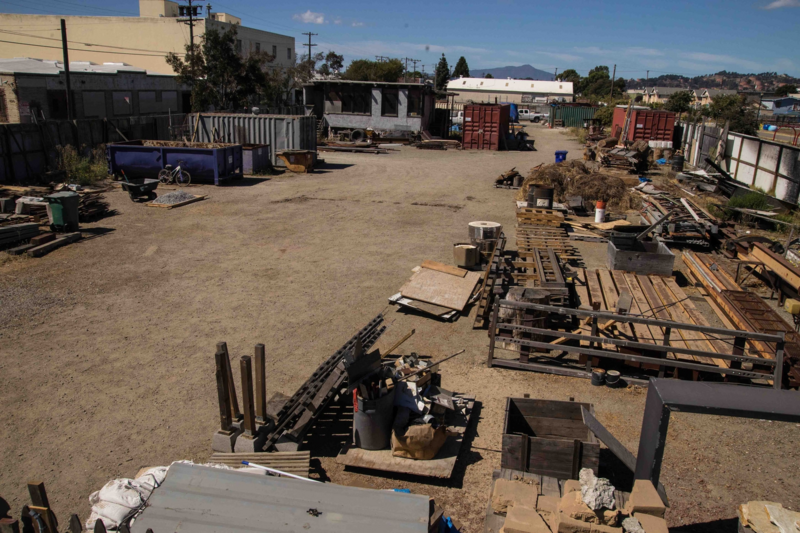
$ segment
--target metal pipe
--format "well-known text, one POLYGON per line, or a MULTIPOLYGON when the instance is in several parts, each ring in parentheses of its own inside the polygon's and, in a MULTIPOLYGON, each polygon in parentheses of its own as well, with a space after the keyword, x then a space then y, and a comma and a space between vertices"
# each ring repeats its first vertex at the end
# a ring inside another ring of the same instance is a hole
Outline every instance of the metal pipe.
POLYGON ((637 242, 643 239, 657 226, 672 217, 676 212, 675 210, 669 212, 660 218, 654 223, 636 237, 637 242))
POLYGON ((666 327, 734 337, 744 337, 748 339, 770 342, 778 342, 782 340, 780 336, 768 334, 695 325, 671 321, 650 319, 601 311, 594 311, 579 309, 570 309, 545 305, 504 300, 500 300, 499 305, 506 307, 514 307, 548 312, 561 315, 568 315, 582 317, 596 317, 600 319, 613 320, 626 323, 637 323, 655 326, 666 327))
POLYGON ((307 478, 306 478, 267 467, 246 461, 241 461, 244 465, 261 469, 276 475, 287 477, 310 482, 320 483, 321 482, 307 478))
POLYGON ((465 349, 444 358, 424 368, 422 368, 416 371, 406 375, 398 379, 397 381, 403 381, 422 372, 433 369, 436 366, 460 354, 465 352, 465 349))

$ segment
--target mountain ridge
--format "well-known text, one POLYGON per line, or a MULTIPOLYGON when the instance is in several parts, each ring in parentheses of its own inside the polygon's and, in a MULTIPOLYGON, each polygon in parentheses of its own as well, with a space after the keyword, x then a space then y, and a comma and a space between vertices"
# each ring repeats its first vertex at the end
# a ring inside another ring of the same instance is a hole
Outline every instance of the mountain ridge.
POLYGON ((535 80, 551 81, 555 78, 553 74, 536 68, 529 64, 524 65, 499 67, 487 69, 470 69, 470 76, 483 78, 489 72, 494 78, 501 79, 509 78, 514 79, 524 79, 531 78, 535 80))

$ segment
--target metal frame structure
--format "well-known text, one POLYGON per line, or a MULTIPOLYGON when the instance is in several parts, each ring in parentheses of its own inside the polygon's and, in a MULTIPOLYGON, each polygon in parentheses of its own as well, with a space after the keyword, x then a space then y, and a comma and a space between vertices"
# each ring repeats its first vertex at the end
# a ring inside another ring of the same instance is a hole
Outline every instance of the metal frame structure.
POLYGON ((669 321, 644 318, 608 312, 565 308, 538 304, 501 300, 493 309, 487 365, 540 371, 580 377, 590 377, 592 366, 591 359, 587 359, 585 371, 569 368, 548 369, 548 365, 529 363, 525 355, 518 361, 513 360, 493 359, 498 330, 516 331, 539 336, 560 337, 564 339, 590 342, 590 347, 572 346, 508 337, 500 337, 501 341, 545 351, 558 350, 590 356, 658 365, 660 377, 664 377, 665 367, 681 368, 698 372, 707 372, 743 378, 758 379, 772 378, 774 388, 780 389, 782 381, 785 333, 781 332, 775 335, 719 328, 669 321), (562 332, 550 329, 499 323, 498 318, 500 306, 567 317, 591 318, 592 335, 562 332), (695 331, 707 334, 734 338, 732 353, 727 354, 670 346, 670 335, 673 330, 695 331), (663 328, 664 334, 663 344, 652 344, 622 339, 600 337, 601 319, 605 325, 610 322, 623 323, 635 323, 663 328), (751 340, 776 344, 774 360, 745 355, 745 345, 751 340), (692 362, 666 358, 668 353, 681 354, 727 360, 732 362, 731 369, 692 362), (642 355, 609 351, 601 348, 604 344, 642 351, 642 355), (742 362, 771 369, 771 374, 741 368, 742 362))
POLYGON ((796 423, 800 422, 800 398, 795 391, 766 389, 735 385, 706 383, 652 378, 648 390, 635 469, 635 479, 650 479, 654 486, 658 486, 663 458, 670 416, 672 411, 744 418, 753 418, 796 423))

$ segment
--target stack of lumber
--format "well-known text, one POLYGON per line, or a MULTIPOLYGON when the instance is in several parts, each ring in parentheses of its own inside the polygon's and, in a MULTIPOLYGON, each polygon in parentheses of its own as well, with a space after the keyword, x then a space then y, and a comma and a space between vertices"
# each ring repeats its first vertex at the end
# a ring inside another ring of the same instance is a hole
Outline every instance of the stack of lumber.
POLYGON ((0 247, 5 248, 11 245, 24 241, 26 241, 38 235, 39 231, 39 223, 26 223, 24 224, 17 224, 0 227, 0 247))
POLYGON ((503 173, 497 178, 495 180, 495 187, 500 188, 504 188, 519 189, 524 179, 524 178, 514 167, 508 171, 503 173))
POLYGON ((213 453, 209 460, 209 463, 220 464, 235 468, 240 468, 244 467, 241 461, 246 461, 276 470, 303 477, 308 477, 310 458, 310 451, 272 452, 238 453, 213 453))
POLYGON ((79 201, 79 221, 82 222, 95 218, 104 216, 109 211, 109 205, 102 194, 92 192, 94 193, 81 193, 79 201))
POLYGON ((442 263, 427 260, 419 267, 415 267, 413 276, 401 287, 400 291, 389 299, 390 303, 395 304, 418 311, 426 315, 445 320, 449 320, 459 315, 474 298, 476 287, 483 277, 480 272, 473 272, 442 263))
MULTIPOLYGON (((706 299, 726 326, 731 329, 769 334, 784 333, 786 341, 784 349, 784 387, 800 387, 800 334, 760 297, 756 294, 743 290, 730 275, 726 273, 712 257, 706 254, 683 251, 682 258, 689 271, 689 277, 698 283, 704 290, 706 299)), ((751 355, 770 359, 774 359, 775 345, 758 341, 749 341, 751 355)))
MULTIPOLYGON (((576 289, 578 308, 591 309, 596 305, 602 311, 614 312, 622 292, 627 292, 633 297, 629 314, 649 318, 703 326, 711 326, 708 321, 678 285, 674 278, 664 278, 654 275, 648 276, 607 269, 578 269, 576 273, 576 289)), ((732 346, 728 343, 696 331, 681 330, 669 338, 672 347, 728 354, 732 353, 732 346)), ((648 344, 663 344, 664 328, 639 324, 618 323, 602 332, 601 336, 626 339, 648 344)), ((730 368, 730 361, 708 357, 669 353, 668 358, 710 365, 709 371, 713 372, 713 366, 730 368)), ((579 331, 586 334, 591 334, 591 328, 584 324, 579 331)), ((605 345, 603 349, 617 349, 611 345, 605 345)), ((637 363, 628 362, 629 365, 637 366, 637 363)))
POLYGON ((560 227, 564 222, 564 215, 559 211, 548 209, 544 209, 523 207, 517 209, 517 227, 538 226, 543 226, 560 227))

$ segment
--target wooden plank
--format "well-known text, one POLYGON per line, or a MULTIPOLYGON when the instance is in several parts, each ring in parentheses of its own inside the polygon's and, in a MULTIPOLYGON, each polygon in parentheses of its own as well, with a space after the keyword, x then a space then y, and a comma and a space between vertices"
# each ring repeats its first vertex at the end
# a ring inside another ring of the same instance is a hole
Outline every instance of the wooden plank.
POLYGON ((585 272, 587 285, 589 289, 589 293, 593 304, 599 303, 599 310, 605 311, 608 310, 600 283, 598 279, 597 272, 596 270, 586 270, 585 272))
POLYGON ((171 209, 179 207, 186 205, 206 199, 209 195, 201 195, 185 201, 174 204, 164 204, 148 203, 144 205, 152 207, 158 207, 162 208, 171 209))
MULTIPOLYGON (((543 439, 530 437, 530 455, 528 471, 560 479, 570 479, 572 474, 574 444, 573 440, 543 439)), ((599 455, 600 445, 584 442, 581 461, 581 467, 591 469, 597 474, 599 466, 599 455)))
MULTIPOLYGON (((710 326, 709 322, 697 309, 681 288, 677 284, 674 278, 667 278, 663 281, 681 303, 686 313, 693 323, 703 326, 710 326)), ((711 346, 713 351, 723 354, 732 354, 732 346, 718 339, 711 338, 707 336, 703 336, 711 346)), ((721 367, 730 368, 730 361, 722 359, 714 358, 714 361, 721 367)))
POLYGON ((81 232, 76 232, 74 233, 66 234, 62 237, 50 242, 30 249, 26 252, 29 257, 40 257, 62 246, 75 242, 81 238, 81 232))
POLYGON ((310 458, 310 451, 297 451, 295 452, 270 452, 242 453, 215 453, 211 455, 209 462, 234 467, 244 467, 241 461, 247 461, 253 463, 308 478, 310 458))
MULTIPOLYGON (((597 273, 601 284, 606 303, 607 309, 616 313, 619 295, 610 271, 606 269, 598 269, 597 273)), ((618 323, 617 328, 621 334, 629 338, 633 338, 633 331, 630 326, 630 324, 624 323, 618 323)))
POLYGON ((561 490, 560 485, 557 479, 553 477, 547 476, 542 476, 541 490, 543 495, 557 498, 561 498, 561 490))
MULTIPOLYGON (((638 303, 633 295, 633 289, 629 286, 624 273, 621 271, 615 270, 611 273, 620 292, 624 290, 628 291, 631 295, 632 299, 629 314, 634 315, 642 315, 641 309, 639 308, 638 303)), ((651 331, 647 325, 643 324, 633 324, 633 330, 639 342, 654 344, 651 331)))
MULTIPOLYGON (((650 276, 651 283, 672 317, 672 321, 688 324, 693 323, 680 303, 665 284, 663 279, 657 276, 650 276)), ((706 351, 713 351, 713 347, 706 341, 701 333, 694 331, 679 329, 678 332, 690 349, 706 351)), ((698 362, 716 365, 715 361, 709 357, 697 356, 692 356, 684 354, 676 354, 679 359, 684 358, 690 359, 698 362)))
MULTIPOLYGON (((656 318, 635 275, 631 273, 625 273, 623 276, 631 293, 640 315, 647 318, 656 318)), ((647 326, 650 334, 649 337, 654 344, 663 344, 663 335, 661 329, 656 326, 647 326)))
POLYGON ((776 274, 787 283, 795 290, 800 290, 800 272, 797 268, 782 257, 775 254, 767 248, 762 243, 755 243, 750 254, 756 260, 761 262, 770 270, 776 274))
POLYGON ((449 265, 439 262, 428 260, 423 260, 421 267, 437 271, 456 276, 463 278, 467 275, 468 271, 455 266, 449 265))
POLYGON ((410 280, 403 285, 400 290, 402 296, 408 298, 460 311, 464 309, 475 287, 481 276, 480 272, 471 272, 463 278, 424 268, 422 268, 413 274, 410 280))
MULTIPOLYGON (((654 288, 649 278, 644 275, 637 275, 636 277, 643 292, 650 306, 651 310, 658 319, 672 321, 671 315, 666 310, 663 303, 654 288)), ((679 335, 671 334, 669 341, 669 345, 676 348, 688 348, 685 342, 681 339, 679 335)), ((685 359, 687 356, 680 354, 670 353, 669 357, 679 359, 685 359)), ((661 335, 660 339, 663 345, 663 328, 659 328, 661 335)))
POLYGON ((591 302, 586 281, 585 269, 581 268, 578 268, 575 274, 576 282, 574 285, 576 293, 578 297, 577 307, 580 309, 591 310, 591 302))

